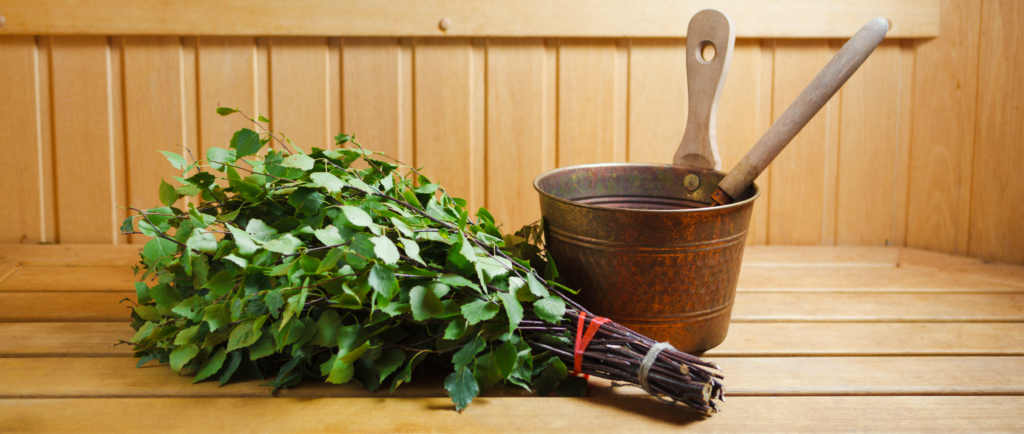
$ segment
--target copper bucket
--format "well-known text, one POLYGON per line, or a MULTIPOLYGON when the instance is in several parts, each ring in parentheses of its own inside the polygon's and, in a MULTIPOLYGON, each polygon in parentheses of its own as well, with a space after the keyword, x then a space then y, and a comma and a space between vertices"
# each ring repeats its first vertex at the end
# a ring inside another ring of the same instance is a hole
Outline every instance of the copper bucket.
POLYGON ((539 192, 547 248, 569 286, 581 290, 573 299, 597 315, 604 316, 659 341, 667 341, 681 351, 699 353, 719 345, 727 334, 744 247, 754 201, 760 193, 754 184, 733 204, 715 207, 693 208, 710 205, 710 197, 725 174, 721 172, 678 166, 621 163, 572 166, 547 172, 535 178, 534 187, 539 192))

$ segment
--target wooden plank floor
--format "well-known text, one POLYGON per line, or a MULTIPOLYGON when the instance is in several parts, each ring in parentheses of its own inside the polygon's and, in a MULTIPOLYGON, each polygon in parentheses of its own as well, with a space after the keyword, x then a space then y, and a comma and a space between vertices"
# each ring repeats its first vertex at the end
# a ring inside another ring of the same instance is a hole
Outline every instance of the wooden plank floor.
POLYGON ((704 356, 724 366, 728 396, 721 413, 704 419, 678 406, 664 405, 633 388, 609 389, 606 381, 592 378, 587 399, 539 398, 512 387, 491 390, 459 415, 435 377, 423 377, 391 394, 368 392, 356 386, 334 386, 312 381, 279 393, 274 400, 260 381, 240 381, 219 388, 214 381, 191 385, 191 375, 179 376, 158 364, 135 370, 129 347, 112 345, 131 336, 127 308, 118 301, 133 297, 131 265, 139 252, 137 246, 0 246, 0 432, 138 432, 139 426, 125 418, 144 417, 146 431, 175 432, 583 432, 1024 432, 1024 268, 908 249, 873 247, 747 247, 728 339, 704 356))

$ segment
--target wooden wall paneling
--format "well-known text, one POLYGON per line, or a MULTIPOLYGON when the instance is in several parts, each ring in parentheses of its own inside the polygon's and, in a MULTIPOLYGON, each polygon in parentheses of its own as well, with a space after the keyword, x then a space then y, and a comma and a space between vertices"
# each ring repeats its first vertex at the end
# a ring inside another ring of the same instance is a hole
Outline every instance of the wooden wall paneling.
MULTIPOLYGON (((774 89, 774 73, 775 39, 770 40, 761 40, 760 77, 757 123, 762 131, 768 131, 774 119, 773 109, 774 89)), ((759 186, 761 198, 755 201, 750 230, 752 234, 748 234, 748 242, 758 245, 765 245, 768 241, 770 190, 770 182, 772 169, 770 164, 754 182, 759 186)))
MULTIPOLYGON (((172 185, 180 186, 172 177, 181 175, 181 171, 173 167, 159 151, 166 151, 182 155, 188 160, 184 107, 184 80, 182 42, 180 37, 128 36, 124 42, 124 79, 125 137, 127 145, 128 204, 140 209, 145 209, 163 206, 159 199, 158 188, 162 179, 172 185)), ((140 235, 133 235, 132 242, 136 244, 145 243, 150 238, 140 235)))
POLYGON ((943 0, 939 38, 917 41, 914 96, 915 120, 913 125, 907 231, 907 246, 946 253, 963 255, 967 253, 972 170, 978 78, 978 55, 981 3, 973 0, 943 0))
MULTIPOLYGON (((825 107, 820 110, 824 112, 826 123, 826 130, 824 146, 825 150, 825 183, 823 193, 822 226, 822 245, 836 245, 836 235, 839 169, 839 146, 841 126, 841 107, 844 93, 842 89, 836 93, 825 107)), ((845 42, 845 40, 829 39, 830 59, 834 57, 845 42)))
MULTIPOLYGON (((128 155, 125 107, 126 99, 125 95, 124 68, 125 36, 115 36, 109 38, 110 50, 110 86, 111 128, 113 164, 112 165, 114 185, 115 222, 118 226, 131 212, 125 208, 129 205, 129 186, 128 155)), ((120 229, 116 229, 115 244, 129 244, 142 235, 121 236, 120 229)))
POLYGON ((473 180, 470 196, 466 198, 471 202, 469 208, 471 215, 475 215, 479 207, 484 207, 487 199, 486 178, 486 59, 487 47, 485 38, 472 38, 471 43, 471 54, 472 58, 470 79, 472 84, 471 98, 471 131, 470 136, 477 152, 470 153, 470 175, 473 180))
POLYGON ((91 36, 59 36, 52 39, 52 77, 55 173, 58 220, 58 241, 64 243, 97 244, 115 243, 117 228, 121 222, 116 222, 113 152, 113 117, 111 89, 112 85, 109 42, 107 37, 91 36))
POLYGON ((328 96, 328 111, 329 115, 328 124, 329 145, 327 149, 333 149, 335 142, 333 138, 338 134, 342 132, 342 98, 343 100, 341 51, 343 50, 343 39, 339 37, 333 37, 328 39, 328 81, 327 88, 329 89, 328 96))
POLYGON ((532 183, 535 176, 554 167, 545 157, 555 145, 546 130, 549 125, 546 118, 553 115, 547 106, 548 93, 545 87, 548 70, 557 66, 548 62, 544 40, 537 38, 523 39, 515 38, 490 40, 487 47, 486 96, 486 144, 487 208, 496 218, 504 223, 506 232, 513 232, 522 226, 540 219, 539 199, 532 183))
POLYGON ((446 39, 416 39, 414 50, 414 82, 415 166, 425 168, 424 174, 434 182, 441 182, 452 196, 468 199, 471 211, 483 204, 483 197, 473 197, 474 192, 481 191, 484 183, 481 167, 473 168, 473 164, 485 151, 483 143, 474 140, 474 110, 484 110, 474 104, 476 97, 473 92, 481 92, 473 72, 483 72, 483 65, 473 64, 478 60, 471 40, 458 38, 446 39))
POLYGON ((558 66, 558 138, 557 165, 561 167, 581 164, 611 162, 618 156, 617 146, 617 129, 626 127, 617 123, 617 85, 620 79, 615 76, 621 72, 616 63, 620 61, 617 41, 613 39, 563 39, 559 41, 558 66))
MULTIPOLYGON (((724 90, 719 103, 717 122, 717 141, 722 164, 721 171, 730 172, 769 127, 770 105, 763 104, 761 100, 766 97, 770 100, 770 88, 766 93, 762 88, 763 67, 771 68, 771 64, 763 65, 762 41, 751 39, 736 40, 724 90)), ((746 244, 756 244, 759 237, 758 231, 765 228, 758 220, 767 216, 757 214, 756 209, 747 234, 746 244)), ((757 202, 767 202, 766 191, 762 190, 762 196, 757 202)), ((764 187, 758 179, 759 186, 764 187)), ((762 175, 758 178, 768 178, 762 175)))
POLYGON ((41 36, 36 39, 37 44, 38 80, 39 122, 38 129, 40 136, 40 172, 42 177, 43 233, 41 241, 46 242, 57 242, 57 223, 54 165, 54 144, 53 140, 54 128, 52 120, 53 116, 51 50, 51 37, 41 36))
POLYGON ((975 132, 973 174, 968 255, 985 260, 1024 264, 1024 168, 1024 56, 1024 4, 1014 0, 986 1, 982 9, 978 82, 978 111, 975 132))
POLYGON ((274 131, 282 133, 307 153, 311 151, 312 147, 327 148, 334 142, 330 133, 329 90, 329 56, 327 38, 309 37, 281 37, 271 39, 269 53, 271 106, 269 118, 274 131))
POLYGON ((890 239, 891 245, 900 246, 906 246, 909 205, 910 163, 913 125, 915 113, 913 102, 915 87, 914 79, 916 74, 916 55, 915 40, 900 40, 900 66, 897 132, 897 149, 894 185, 892 234, 890 239))
MULTIPOLYGON (((686 124, 688 108, 688 97, 686 67, 686 39, 636 39, 631 42, 629 64, 629 94, 628 141, 629 145, 627 161, 639 163, 671 164, 675 153, 681 142, 686 124)), ((725 89, 726 95, 732 90, 728 82, 725 89)))
POLYGON ((628 132, 629 128, 628 119, 629 89, 629 60, 631 40, 624 38, 616 39, 614 91, 613 109, 614 135, 612 162, 626 162, 628 157, 628 132))
POLYGON ((400 106, 401 120, 400 124, 399 147, 398 158, 406 164, 415 167, 415 150, 414 81, 414 38, 399 38, 400 52, 400 106))
POLYGON ((342 118, 342 132, 355 135, 357 141, 368 149, 382 152, 412 166, 411 156, 403 153, 403 115, 403 60, 398 38, 346 38, 342 52, 342 99, 341 104, 342 118))
POLYGON ((558 88, 559 76, 559 55, 558 40, 554 38, 547 38, 544 43, 545 47, 545 63, 551 66, 545 69, 544 85, 546 114, 544 120, 545 140, 553 145, 546 147, 542 162, 543 167, 547 170, 556 168, 558 159, 558 110, 559 92, 558 88))
POLYGON ((901 83, 901 49, 899 40, 886 40, 881 43, 843 87, 840 114, 836 208, 836 245, 885 245, 891 243, 897 162, 899 154, 899 110, 901 83))
POLYGON ((255 117, 261 112, 258 106, 257 47, 255 37, 201 37, 199 41, 197 53, 197 111, 199 138, 199 153, 205 158, 207 150, 213 147, 227 148, 235 131, 241 128, 259 129, 248 120, 237 114, 222 116, 216 113, 216 107, 230 107, 239 109, 248 116, 255 117))
POLYGON ((2 193, 3 205, 0 209, 0 243, 35 243, 43 240, 45 231, 42 177, 41 103, 39 99, 38 56, 35 37, 29 36, 2 36, 0 40, 0 58, 4 58, 4 65, 0 70, 0 102, 0 132, 0 149, 7 163, 0 172, 0 184, 7 186, 2 193))
MULTIPOLYGON (((270 69, 270 38, 266 37, 258 37, 256 40, 256 75, 257 79, 256 104, 260 114, 268 118, 271 116, 270 69)), ((271 128, 270 122, 261 122, 260 124, 267 129, 271 128)), ((278 146, 272 141, 268 144, 272 147, 278 146)))
MULTIPOLYGON (((809 122, 772 164, 768 224, 768 244, 822 244, 825 228, 824 213, 826 197, 826 165, 830 112, 836 110, 836 100, 842 96, 838 94, 809 122)), ((832 48, 828 40, 778 40, 775 45, 772 114, 773 118, 778 118, 832 56, 832 48)))

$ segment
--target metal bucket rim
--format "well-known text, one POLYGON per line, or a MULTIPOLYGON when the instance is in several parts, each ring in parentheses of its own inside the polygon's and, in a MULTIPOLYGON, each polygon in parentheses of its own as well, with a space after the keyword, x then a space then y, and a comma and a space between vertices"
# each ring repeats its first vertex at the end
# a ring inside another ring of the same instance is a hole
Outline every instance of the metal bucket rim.
POLYGON ((596 205, 584 204, 555 196, 541 189, 538 183, 543 179, 558 173, 590 168, 603 167, 647 167, 664 168, 681 167, 670 164, 628 163, 595 163, 591 164, 577 165, 558 168, 544 172, 535 177, 533 184, 536 191, 543 197, 572 206, 597 210, 633 213, 667 214, 684 213, 696 213, 713 210, 725 210, 745 206, 757 199, 760 195, 760 189, 756 182, 752 184, 755 191, 749 198, 726 205, 710 207, 667 210, 635 209, 609 207, 596 205))

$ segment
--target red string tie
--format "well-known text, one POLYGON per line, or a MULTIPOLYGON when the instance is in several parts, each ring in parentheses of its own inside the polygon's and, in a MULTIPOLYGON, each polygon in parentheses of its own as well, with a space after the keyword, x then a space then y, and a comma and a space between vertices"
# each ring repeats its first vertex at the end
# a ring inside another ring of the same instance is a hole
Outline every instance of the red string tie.
MULTIPOLYGON (((582 371, 582 360, 583 354, 598 330, 600 326, 611 321, 610 319, 596 316, 592 319, 584 334, 584 329, 586 313, 580 312, 574 352, 574 370, 570 373, 577 377, 582 371)), ((585 378, 589 379, 589 375, 584 374, 585 378)))

